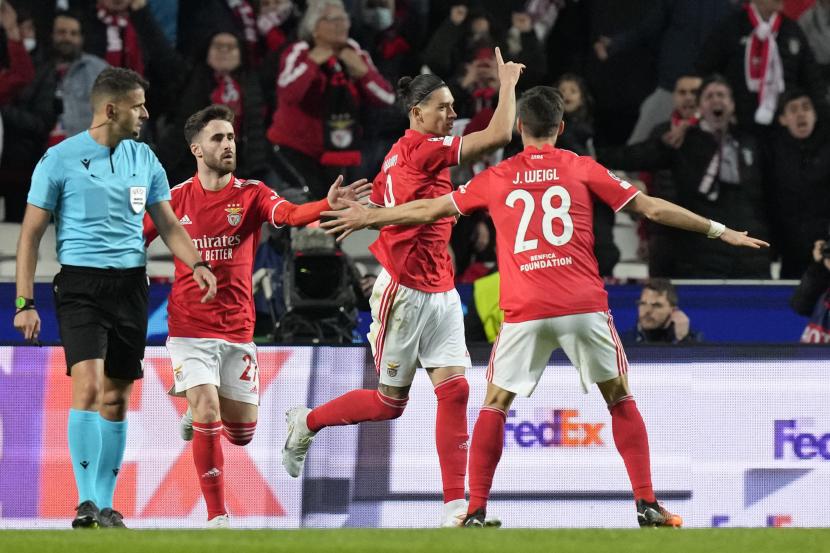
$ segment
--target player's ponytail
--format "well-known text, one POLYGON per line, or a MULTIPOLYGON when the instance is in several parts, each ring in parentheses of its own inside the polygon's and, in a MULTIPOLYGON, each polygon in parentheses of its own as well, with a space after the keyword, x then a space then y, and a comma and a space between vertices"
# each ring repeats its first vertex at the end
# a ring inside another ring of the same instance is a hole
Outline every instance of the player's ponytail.
POLYGON ((447 86, 442 79, 432 74, 422 74, 414 78, 407 76, 402 77, 398 80, 397 87, 397 92, 399 101, 402 107, 407 113, 415 106, 423 102, 427 101, 432 92, 440 88, 447 86))

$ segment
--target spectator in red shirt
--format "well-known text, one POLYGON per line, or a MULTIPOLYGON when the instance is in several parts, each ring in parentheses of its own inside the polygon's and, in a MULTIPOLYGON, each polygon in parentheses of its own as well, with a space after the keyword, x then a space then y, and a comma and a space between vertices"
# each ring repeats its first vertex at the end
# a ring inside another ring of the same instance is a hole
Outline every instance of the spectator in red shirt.
POLYGON ((289 185, 304 189, 313 198, 324 197, 331 181, 328 176, 334 172, 342 172, 344 168, 359 166, 361 161, 359 111, 364 103, 382 106, 393 105, 395 98, 391 85, 377 71, 368 53, 349 37, 350 19, 340 0, 317 0, 311 2, 300 24, 299 41, 285 49, 277 82, 277 108, 267 135, 275 147, 275 169, 289 185))

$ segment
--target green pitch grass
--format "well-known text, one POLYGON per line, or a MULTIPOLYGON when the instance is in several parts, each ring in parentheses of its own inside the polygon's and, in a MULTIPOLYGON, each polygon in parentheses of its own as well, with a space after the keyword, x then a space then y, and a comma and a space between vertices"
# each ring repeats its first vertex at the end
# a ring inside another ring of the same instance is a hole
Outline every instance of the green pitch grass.
POLYGON ((390 530, 313 530, 257 531, 235 530, 194 531, 98 530, 58 531, 0 531, 0 553, 148 553, 155 552, 174 553, 313 552, 362 553, 376 551, 386 553, 510 553, 514 552, 567 553, 807 553, 830 552, 830 530, 777 529, 635 530, 510 530, 506 529, 390 530))

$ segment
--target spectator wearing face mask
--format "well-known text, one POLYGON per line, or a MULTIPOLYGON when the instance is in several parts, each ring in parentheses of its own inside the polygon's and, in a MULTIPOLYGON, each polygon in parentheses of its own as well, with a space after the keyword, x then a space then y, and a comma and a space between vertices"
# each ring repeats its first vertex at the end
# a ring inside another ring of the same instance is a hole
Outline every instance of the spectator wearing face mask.
MULTIPOLYGON (((361 0, 355 4, 355 24, 353 34, 369 54, 380 74, 391 83, 396 83, 401 76, 420 73, 418 50, 425 37, 426 24, 418 0, 361 0)), ((408 120, 398 107, 393 105, 376 105, 361 114, 363 137, 361 149, 362 156, 359 175, 375 175, 389 148, 403 133, 408 126, 408 120)))
POLYGON ((781 257, 781 278, 798 280, 812 262, 812 246, 816 240, 825 239, 830 221, 830 134, 824 121, 819 119, 812 100, 804 91, 795 88, 785 91, 781 98, 776 130, 764 156, 768 163, 768 172, 770 176, 773 225, 772 245, 781 257))

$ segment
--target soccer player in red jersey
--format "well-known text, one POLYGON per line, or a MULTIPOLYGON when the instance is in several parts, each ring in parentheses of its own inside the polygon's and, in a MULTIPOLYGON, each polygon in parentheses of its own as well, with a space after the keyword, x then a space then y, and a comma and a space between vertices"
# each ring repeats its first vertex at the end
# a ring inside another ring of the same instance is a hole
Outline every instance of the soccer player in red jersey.
MULTIPOLYGON (((228 527, 229 521, 224 502, 223 458, 220 437, 223 433, 232 444, 244 446, 253 439, 258 413, 259 389, 258 369, 253 334, 255 316, 252 288, 253 262, 263 224, 302 226, 319 219, 321 211, 344 206, 343 199, 355 200, 368 195, 371 185, 364 179, 343 188, 341 176, 332 185, 325 199, 300 205, 290 203, 260 181, 238 179, 233 174, 236 164, 236 147, 232 111, 225 106, 212 105, 192 115, 185 124, 184 133, 197 163, 197 174, 172 189, 171 206, 202 257, 214 273, 220 288, 215 301, 208 305, 193 300, 201 294, 196 283, 187 277, 191 270, 176 259, 175 279, 169 299, 169 335, 167 345, 172 361, 176 393, 186 395, 189 408, 182 421, 182 438, 193 441, 193 455, 199 481, 208 508, 208 527, 228 527)), ((148 245, 158 233, 149 218, 145 218, 145 236, 148 245)))
MULTIPOLYGON (((369 335, 379 379, 378 390, 354 390, 312 410, 300 406, 288 412, 288 434, 282 461, 291 476, 299 476, 312 437, 324 427, 394 419, 403 413, 417 366, 425 368, 433 384, 438 401, 435 436, 443 484, 443 526, 459 526, 466 512, 465 485, 468 440, 466 410, 469 388, 463 373, 470 364, 465 344, 461 303, 454 286, 452 261, 447 250, 454 218, 449 216, 422 227, 389 227, 382 229, 379 239, 370 247, 383 268, 370 299, 373 320, 369 335)), ((391 147, 374 182, 370 202, 378 207, 392 206, 418 199, 440 197, 452 191, 448 167, 473 161, 510 142, 515 114, 515 87, 524 65, 503 61, 499 48, 495 48, 500 85, 498 105, 487 128, 463 137, 449 135, 455 119, 452 94, 446 84, 433 74, 402 78, 398 84, 400 100, 409 115, 410 129, 391 147)))
POLYGON ((563 97, 551 87, 536 87, 526 92, 519 102, 518 128, 525 146, 524 151, 483 172, 452 193, 430 200, 421 200, 388 209, 368 210, 355 203, 346 211, 322 214, 338 218, 323 224, 332 234, 372 226, 422 224, 487 208, 497 229, 497 257, 501 274, 500 305, 505 312, 505 321, 493 349, 487 372, 488 391, 474 429, 470 452, 470 502, 464 526, 483 526, 492 479, 502 452, 506 414, 516 394, 531 395, 554 349, 562 348, 578 371, 584 392, 592 384, 597 384, 610 410, 614 441, 627 469, 636 502, 640 526, 680 526, 683 520, 657 503, 652 487, 647 432, 627 383, 627 360, 608 308, 607 296, 593 251, 592 208, 594 196, 617 211, 624 208, 659 223, 700 233, 736 246, 759 248, 768 244, 709 220, 676 205, 642 193, 588 157, 554 147, 562 129, 563 97))

